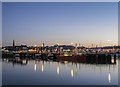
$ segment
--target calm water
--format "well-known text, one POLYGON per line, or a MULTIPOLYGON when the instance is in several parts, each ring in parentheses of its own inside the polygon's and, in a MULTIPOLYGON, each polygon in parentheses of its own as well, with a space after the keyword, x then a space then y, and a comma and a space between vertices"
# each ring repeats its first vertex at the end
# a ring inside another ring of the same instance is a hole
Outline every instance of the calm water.
POLYGON ((119 60, 118 59, 116 64, 92 64, 78 63, 74 63, 65 61, 63 62, 48 61, 32 60, 28 60, 26 63, 26 60, 17 60, 22 62, 16 62, 16 63, 12 61, 4 60, 2 64, 3 64, 3 85, 118 85, 118 64, 119 60))
POLYGON ((0 87, 2 86, 2 60, 0 56, 0 87))

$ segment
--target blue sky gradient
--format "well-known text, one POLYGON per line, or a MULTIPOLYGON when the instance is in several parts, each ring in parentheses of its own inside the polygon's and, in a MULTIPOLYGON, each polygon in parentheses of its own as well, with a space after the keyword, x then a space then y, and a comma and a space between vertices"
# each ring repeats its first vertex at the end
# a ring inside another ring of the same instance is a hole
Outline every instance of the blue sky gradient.
POLYGON ((116 44, 118 40, 118 3, 116 2, 78 2, 80 3, 72 2, 68 2, 64 3, 60 2, 61 3, 53 2, 48 2, 50 3, 45 2, 33 3, 27 2, 15 3, 5 2, 1 5, 3 5, 2 9, 2 13, 3 19, 2 18, 3 30, 3 46, 8 45, 12 45, 12 42, 13 38, 16 42, 16 45, 24 44, 31 45, 40 45, 44 42, 47 45, 53 45, 57 43, 64 44, 70 44, 71 42, 76 43, 83 45, 91 46, 92 42, 95 46, 95 44, 100 45, 109 45, 116 44))

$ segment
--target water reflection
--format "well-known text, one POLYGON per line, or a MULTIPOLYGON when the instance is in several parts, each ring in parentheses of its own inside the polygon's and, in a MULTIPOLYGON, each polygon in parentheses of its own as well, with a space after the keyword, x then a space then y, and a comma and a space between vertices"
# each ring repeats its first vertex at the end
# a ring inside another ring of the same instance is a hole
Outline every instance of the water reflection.
POLYGON ((64 64, 67 64, 68 62, 69 61, 64 61, 64 64))
MULTIPOLYGON (((34 83, 39 85, 49 84, 47 85, 53 84, 51 85, 55 84, 59 85, 61 84, 76 85, 74 84, 81 85, 87 85, 85 84, 92 85, 110 85, 108 84, 116 85, 117 83, 117 74, 118 76, 117 72, 118 60, 116 60, 116 64, 110 63, 112 64, 94 64, 80 63, 65 61, 57 62, 59 61, 44 61, 40 60, 24 59, 15 59, 11 58, 7 59, 3 59, 4 69, 3 79, 5 83, 12 84, 10 83, 14 82, 16 76, 21 79, 23 78, 21 77, 27 76, 32 79, 33 79, 31 83, 27 85, 34 84, 34 83), (39 83, 34 82, 35 78, 36 79, 39 81, 41 81, 41 83, 37 82, 39 83), (19 70, 20 70, 23 69, 25 70, 22 70, 22 75, 19 70), (46 72, 40 73, 42 69, 42 72, 44 71, 44 68, 46 72), (22 67, 23 64, 26 67, 22 67), (10 76, 12 80, 9 80, 10 76), (34 69, 32 68, 31 67, 31 66, 35 68, 34 69), (14 65, 14 67, 10 66, 13 65, 14 65), (10 72, 12 74, 9 74, 10 72), (19 73, 20 77, 18 75, 19 73), (7 81, 9 81, 9 82, 5 82, 7 81), (20 65, 21 67, 18 66, 20 65), (56 83, 53 82, 55 81, 56 83), (56 72, 57 70, 57 74, 56 72), (9 73, 7 73, 8 71, 9 73), (43 78, 45 79, 42 79, 43 78), (45 82, 47 83, 44 83, 45 82)), ((22 83, 28 83, 29 80, 26 78, 24 78, 24 82, 22 83)))
POLYGON ((71 77, 73 77, 73 69, 71 69, 71 77))
POLYGON ((34 70, 36 71, 36 63, 34 66, 34 70))
POLYGON ((77 67, 76 69, 76 75, 77 73, 77 67))
POLYGON ((57 68, 57 75, 59 75, 59 65, 57 68))
POLYGON ((109 84, 111 82, 111 78, 110 71, 108 76, 109 84))
POLYGON ((22 64, 27 64, 27 62, 24 58, 24 60, 22 60, 22 64))
POLYGON ((42 64, 42 73, 44 70, 44 66, 42 64))

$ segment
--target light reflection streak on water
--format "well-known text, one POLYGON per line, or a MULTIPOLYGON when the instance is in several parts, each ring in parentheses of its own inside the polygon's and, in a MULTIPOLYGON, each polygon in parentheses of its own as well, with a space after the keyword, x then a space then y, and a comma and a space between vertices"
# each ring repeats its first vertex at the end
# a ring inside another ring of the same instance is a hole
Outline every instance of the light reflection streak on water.
POLYGON ((34 66, 34 70, 36 71, 36 63, 34 66))
POLYGON ((76 75, 77 73, 77 68, 76 70, 76 75))
POLYGON ((57 75, 59 75, 59 65, 57 68, 57 75))
POLYGON ((44 71, 44 67, 42 63, 42 73, 44 71))
POLYGON ((111 81, 111 76, 110 71, 108 76, 109 84, 111 81))
POLYGON ((73 77, 73 69, 71 69, 71 77, 73 77))
MULTIPOLYGON (((72 67, 71 72, 71 77, 75 76, 74 75, 74 73, 73 69, 74 63, 72 63, 71 69, 72 67)), ((111 75, 109 71, 108 78, 109 84, 111 81, 111 75)), ((60 70, 59 69, 59 65, 57 68, 57 75, 59 75, 60 70)), ((42 73, 44 70, 44 65, 42 63, 42 73)), ((36 71, 36 67, 37 67, 35 63, 34 67, 34 71, 36 71)), ((76 64, 76 71, 75 69, 76 73, 77 75, 77 68, 78 66, 76 64)), ((69 64, 67 61, 68 66, 69 64)), ((94 67, 91 65, 89 65, 93 67, 92 68, 94 67)), ((58 64, 59 64, 59 63, 58 62, 58 64)), ((66 63, 65 62, 65 64, 66 64, 66 63)), ((83 65, 84 65, 84 64, 83 63, 83 65)), ((69 67, 70 67, 71 66, 69 66, 69 67)), ((101 68, 101 67, 100 66, 100 68, 101 68)))

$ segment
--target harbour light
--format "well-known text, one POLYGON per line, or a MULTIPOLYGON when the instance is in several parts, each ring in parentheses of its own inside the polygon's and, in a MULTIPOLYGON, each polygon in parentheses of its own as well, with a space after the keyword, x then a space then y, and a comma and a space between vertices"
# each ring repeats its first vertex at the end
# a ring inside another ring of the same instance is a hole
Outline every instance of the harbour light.
POLYGON ((71 42, 71 45, 73 45, 73 42, 71 42))
POLYGON ((69 61, 64 61, 65 64, 69 63, 67 62, 69 61))

